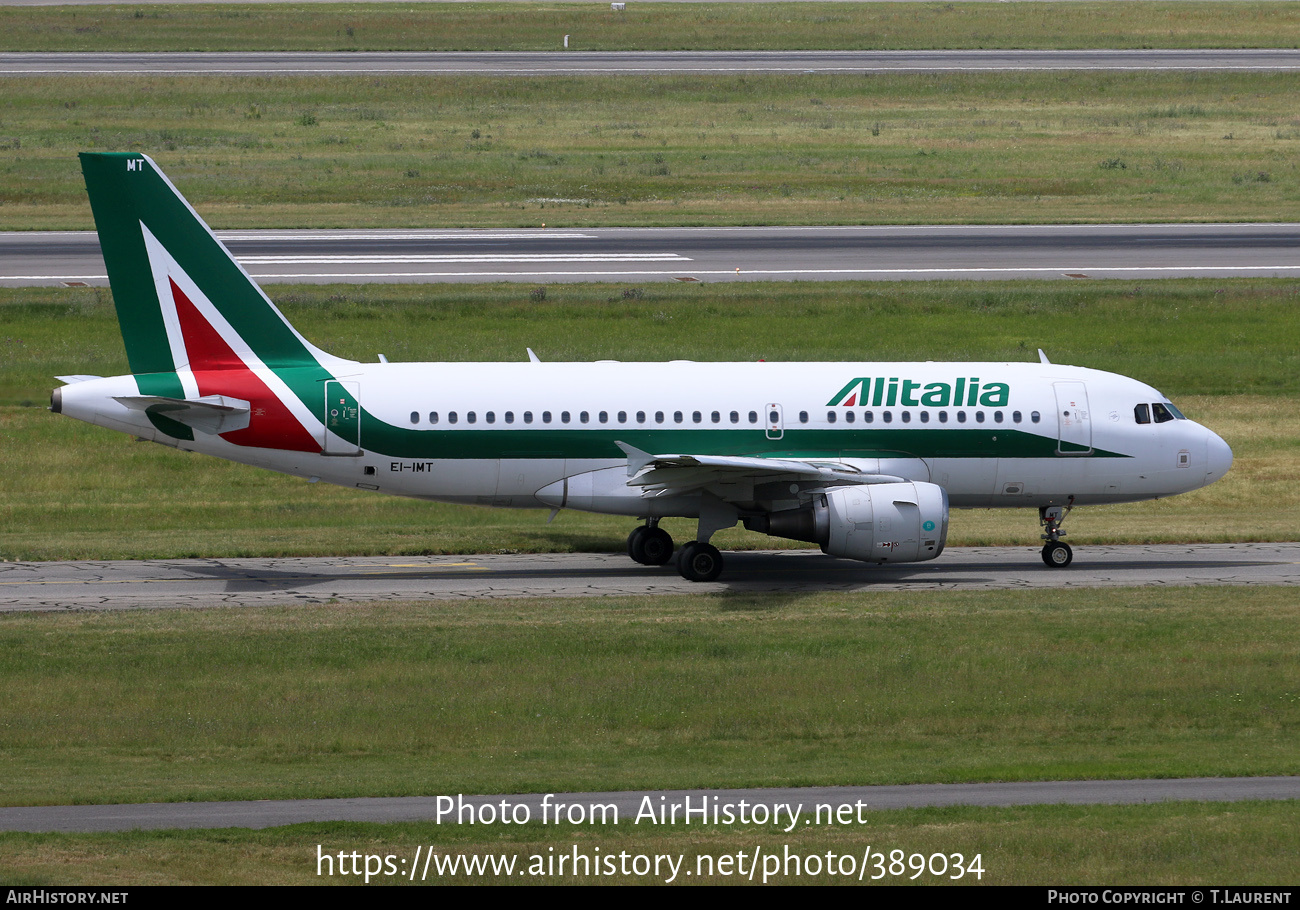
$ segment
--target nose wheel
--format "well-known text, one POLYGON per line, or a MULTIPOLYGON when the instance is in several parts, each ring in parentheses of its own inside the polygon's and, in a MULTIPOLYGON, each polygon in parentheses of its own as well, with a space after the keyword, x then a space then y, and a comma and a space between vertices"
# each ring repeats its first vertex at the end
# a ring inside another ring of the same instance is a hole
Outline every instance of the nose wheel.
POLYGON ((1068 544, 1062 542, 1058 539, 1066 533, 1061 530, 1061 525, 1073 506, 1074 497, 1072 495, 1067 501, 1067 505, 1063 508, 1059 506, 1044 507, 1040 508, 1040 522, 1046 530, 1041 536, 1046 542, 1041 551, 1042 561, 1050 568, 1064 568, 1071 564, 1073 557, 1072 550, 1068 544))
POLYGON ((1059 541, 1049 541, 1042 549, 1041 553, 1044 563, 1051 568, 1063 568, 1071 564, 1073 556, 1072 550, 1069 545, 1059 541))

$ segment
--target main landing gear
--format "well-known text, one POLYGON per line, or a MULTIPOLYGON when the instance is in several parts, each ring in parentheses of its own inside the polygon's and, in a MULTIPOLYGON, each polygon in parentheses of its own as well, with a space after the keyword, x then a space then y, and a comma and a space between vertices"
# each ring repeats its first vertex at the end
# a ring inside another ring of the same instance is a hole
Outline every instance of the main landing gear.
POLYGON ((1070 565, 1073 557, 1072 550, 1069 545, 1058 540, 1067 533, 1059 529, 1065 518, 1072 509, 1074 499, 1071 495, 1064 508, 1057 506, 1040 508, 1040 523, 1046 529, 1041 538, 1046 541, 1041 552, 1042 560, 1049 568, 1063 568, 1070 565))
MULTIPOLYGON (((636 562, 643 565, 659 566, 667 564, 672 558, 674 546, 671 536, 658 526, 657 519, 649 519, 646 525, 639 526, 630 533, 628 540, 628 554, 636 562)), ((681 546, 678 557, 678 569, 683 578, 692 581, 714 581, 720 574, 723 567, 723 559, 720 551, 709 543, 697 541, 691 541, 681 546)))
POLYGON ((663 565, 670 561, 675 546, 670 535, 658 526, 657 520, 651 518, 646 525, 639 526, 630 533, 628 540, 628 555, 636 562, 643 565, 663 565))
POLYGON ((720 551, 709 543, 694 541, 684 544, 679 555, 678 568, 682 577, 690 581, 702 582, 713 581, 720 575, 723 567, 723 561, 720 551))

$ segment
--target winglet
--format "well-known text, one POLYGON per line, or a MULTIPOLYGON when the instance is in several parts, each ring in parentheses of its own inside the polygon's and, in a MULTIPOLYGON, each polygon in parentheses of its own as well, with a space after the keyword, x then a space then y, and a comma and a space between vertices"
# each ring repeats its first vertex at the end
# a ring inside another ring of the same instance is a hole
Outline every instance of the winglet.
POLYGON ((621 441, 614 442, 627 456, 628 462, 627 472, 629 477, 635 476, 641 470, 656 460, 656 456, 621 441))

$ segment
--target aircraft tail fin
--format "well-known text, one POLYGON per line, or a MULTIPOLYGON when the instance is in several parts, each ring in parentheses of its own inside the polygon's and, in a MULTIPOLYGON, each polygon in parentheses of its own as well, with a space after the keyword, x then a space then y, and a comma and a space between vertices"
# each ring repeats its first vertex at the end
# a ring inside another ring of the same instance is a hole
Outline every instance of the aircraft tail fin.
POLYGON ((138 375, 186 371, 316 366, 336 359, 310 344, 296 331, 147 154, 133 153, 80 153, 81 164, 132 372, 138 375))

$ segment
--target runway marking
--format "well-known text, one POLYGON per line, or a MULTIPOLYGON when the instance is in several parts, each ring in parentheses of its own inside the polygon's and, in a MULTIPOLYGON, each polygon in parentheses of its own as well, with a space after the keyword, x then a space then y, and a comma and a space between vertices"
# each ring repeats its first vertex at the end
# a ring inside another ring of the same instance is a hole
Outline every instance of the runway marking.
MULTIPOLYGON (((692 270, 692 276, 736 278, 760 276, 831 276, 1059 274, 1075 271, 1129 274, 1163 272, 1179 274, 1222 272, 1235 273, 1300 272, 1300 264, 1288 265, 1121 266, 987 267, 882 268, 870 269, 750 269, 692 270)), ((676 271, 636 270, 420 271, 350 272, 300 272, 250 271, 258 279, 365 279, 369 280, 423 278, 603 278, 654 277, 677 278, 676 271)), ((71 281, 107 280, 108 275, 0 275, 0 281, 71 281)), ((666 253, 661 261, 690 262, 695 260, 666 253)), ((568 260, 557 257, 547 257, 538 261, 603 261, 593 258, 582 260, 568 260)), ((495 257, 493 261, 524 261, 495 257)))
MULTIPOLYGON (((836 275, 901 275, 1022 274, 1063 274, 1067 271, 1083 271, 1121 273, 1171 272, 1178 273, 1300 271, 1300 264, 1291 265, 1241 266, 1226 265, 1190 266, 996 267, 892 268, 866 269, 748 269, 692 270, 692 276, 736 278, 750 276, 836 275)), ((414 278, 517 277, 523 275, 541 277, 677 277, 677 271, 647 270, 594 270, 492 271, 471 271, 345 272, 251 272, 257 278, 305 279, 310 278, 414 278)))
POLYGON ((489 253, 485 254, 466 254, 306 255, 255 255, 239 257, 244 264, 339 264, 434 263, 553 262, 596 262, 693 261, 689 258, 675 253, 578 253, 532 254, 489 253))

